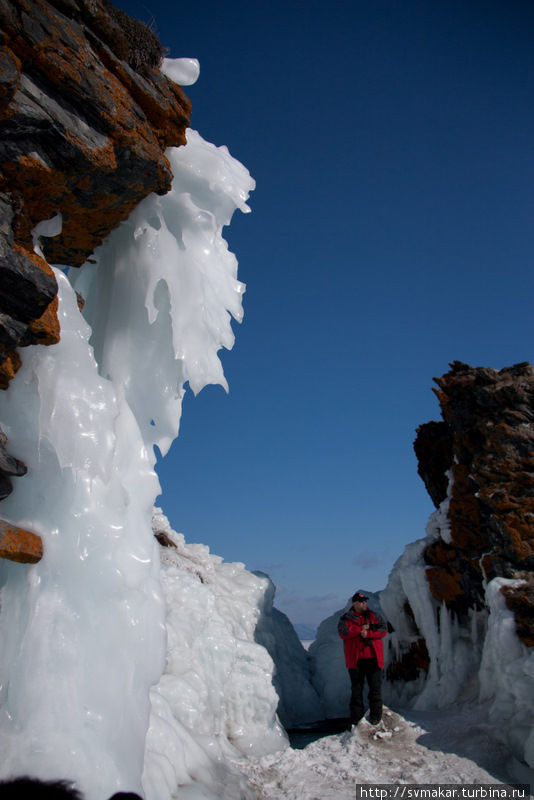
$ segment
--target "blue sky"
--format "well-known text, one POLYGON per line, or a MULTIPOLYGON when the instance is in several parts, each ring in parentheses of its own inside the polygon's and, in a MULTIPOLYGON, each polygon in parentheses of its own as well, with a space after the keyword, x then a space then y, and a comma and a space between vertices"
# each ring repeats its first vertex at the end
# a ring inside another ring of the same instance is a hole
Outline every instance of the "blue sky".
POLYGON ((153 26, 172 57, 197 57, 202 67, 198 83, 185 89, 193 104, 192 126, 216 145, 226 144, 257 180, 249 215, 236 214, 226 237, 239 262, 239 279, 246 283, 245 316, 232 351, 221 355, 231 394, 215 386, 185 397, 181 433, 159 470, 163 490, 162 505, 174 528, 225 558, 269 573, 277 587, 275 604, 295 622, 315 624, 341 606, 355 589, 383 589, 392 565, 407 543, 423 536, 432 505, 419 478, 412 446, 417 426, 441 415, 430 386, 453 359, 496 368, 534 359, 533 273, 534 9, 532 2, 473 0, 333 0, 329 2, 202 0, 177 5, 163 0, 121 0, 116 4, 153 26))

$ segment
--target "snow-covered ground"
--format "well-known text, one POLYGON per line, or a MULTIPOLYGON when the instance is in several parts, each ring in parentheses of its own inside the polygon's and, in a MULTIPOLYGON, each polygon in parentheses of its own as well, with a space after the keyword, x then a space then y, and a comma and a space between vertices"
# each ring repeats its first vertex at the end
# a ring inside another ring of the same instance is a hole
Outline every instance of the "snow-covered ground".
POLYGON ((509 753, 506 747, 498 741, 495 728, 486 724, 479 708, 461 706, 447 711, 433 712, 408 711, 401 715, 385 708, 384 723, 378 730, 363 720, 354 733, 347 732, 318 739, 303 749, 287 749, 281 753, 241 761, 235 765, 245 773, 256 791, 259 800, 354 800, 356 784, 469 784, 526 783, 529 776, 508 771, 509 753))

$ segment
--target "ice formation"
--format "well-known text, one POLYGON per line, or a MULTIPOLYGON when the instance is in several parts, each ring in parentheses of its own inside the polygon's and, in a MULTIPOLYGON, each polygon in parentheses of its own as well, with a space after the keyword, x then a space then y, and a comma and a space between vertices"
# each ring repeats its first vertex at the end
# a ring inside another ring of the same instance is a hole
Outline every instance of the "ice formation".
MULTIPOLYGON (((234 343, 230 317, 241 319, 243 285, 236 279, 237 263, 220 234, 236 207, 247 212, 246 201, 254 183, 246 169, 228 154, 189 130, 187 146, 167 152, 175 177, 172 190, 164 197, 149 196, 109 238, 71 282, 86 301, 82 318, 70 280, 57 269, 61 342, 53 347, 34 346, 24 350, 22 367, 7 392, 0 393, 0 415, 13 452, 28 465, 28 475, 17 481, 12 495, 2 503, 3 518, 42 535, 44 559, 32 566, 3 561, 0 566, 1 603, 0 622, 0 777, 30 772, 43 778, 73 778, 89 800, 97 800, 119 790, 140 791, 145 741, 150 719, 149 757, 145 777, 147 798, 171 797, 158 774, 170 770, 185 784, 209 769, 201 757, 202 747, 184 747, 181 732, 160 746, 159 765, 155 766, 158 739, 165 725, 172 727, 173 678, 163 674, 165 658, 165 604, 161 586, 158 545, 152 534, 152 509, 160 487, 154 470, 156 445, 164 455, 177 433, 185 382, 196 392, 209 382, 226 385, 217 351, 234 343)), ((250 642, 251 616, 239 645, 243 680, 224 701, 236 708, 221 714, 214 686, 212 717, 226 722, 225 737, 252 746, 280 746, 281 735, 271 707, 275 700, 270 686, 263 694, 264 710, 260 714, 253 695, 272 667, 266 651, 250 642), (244 723, 257 715, 257 727, 244 723)), ((36 229, 35 237, 59 228, 57 218, 36 229)), ((202 682, 195 673, 191 675, 191 699, 202 682)), ((216 634, 216 622, 207 637, 216 634)))
POLYGON ((269 577, 263 573, 255 573, 268 581, 267 589, 264 595, 262 610, 255 633, 256 640, 268 650, 275 664, 275 671, 273 682, 279 698, 278 715, 285 728, 296 727, 324 719, 324 711, 318 695, 311 682, 311 659, 302 645, 292 624, 287 616, 274 607, 275 586, 269 577))
POLYGON ((380 600, 385 613, 396 631, 388 638, 387 661, 401 654, 401 647, 424 636, 430 659, 428 674, 421 672, 418 679, 404 684, 386 684, 386 698, 390 702, 409 706, 416 709, 446 708, 458 703, 469 702, 486 708, 488 721, 495 724, 496 729, 519 763, 534 769, 534 653, 522 643, 516 634, 513 613, 507 609, 500 588, 505 584, 514 585, 521 582, 495 578, 486 585, 486 608, 479 611, 472 609, 461 623, 443 604, 439 604, 431 595, 425 576, 427 566, 421 556, 426 545, 448 528, 446 516, 447 499, 432 515, 427 528, 427 537, 407 546, 392 570, 386 589, 380 593, 380 600), (402 611, 407 601, 415 617, 412 623, 402 611))
POLYGON ((161 72, 172 81, 182 86, 188 86, 194 84, 199 77, 200 67, 198 60, 194 58, 182 58, 176 59, 164 58, 162 63, 161 72))
MULTIPOLYGON (((226 563, 202 544, 187 544, 183 536, 174 532, 160 510, 156 510, 153 522, 155 533, 167 543, 161 550, 161 579, 166 604, 167 654, 164 672, 158 684, 151 691, 152 710, 147 740, 143 785, 146 799, 167 800, 179 784, 181 797, 191 798, 253 797, 242 775, 227 759, 239 762, 243 755, 260 755, 286 748, 287 738, 276 716, 279 699, 272 684, 273 663, 266 649, 255 641, 270 587, 270 579, 249 573, 241 563, 226 563)), ((268 618, 261 625, 269 627, 268 618)))

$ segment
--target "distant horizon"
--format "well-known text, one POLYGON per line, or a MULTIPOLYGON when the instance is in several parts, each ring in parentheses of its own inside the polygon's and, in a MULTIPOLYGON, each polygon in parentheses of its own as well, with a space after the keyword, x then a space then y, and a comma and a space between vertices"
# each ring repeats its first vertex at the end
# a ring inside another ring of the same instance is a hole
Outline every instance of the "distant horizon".
POLYGON ((531 94, 534 83, 534 6, 524 2, 417 0, 335 0, 327 6, 315 0, 306 4, 277 0, 264 4, 202 0, 177 10, 158 0, 147 11, 141 0, 125 0, 117 5, 154 27, 169 56, 199 58, 200 80, 185 90, 193 105, 192 128, 242 161, 256 181, 248 215, 236 214, 224 236, 239 262, 238 278, 246 284, 243 325, 234 325, 236 346, 221 355, 230 393, 208 387, 196 397, 186 392, 180 435, 157 469, 163 487, 159 503, 173 526, 191 542, 202 542, 223 558, 269 574, 277 587, 275 605, 292 620, 315 624, 340 608, 358 587, 379 592, 406 545, 422 537, 434 507, 419 476, 412 447, 418 426, 441 416, 431 379, 444 374, 453 360, 496 369, 534 359, 534 282, 532 233, 534 111, 531 94))

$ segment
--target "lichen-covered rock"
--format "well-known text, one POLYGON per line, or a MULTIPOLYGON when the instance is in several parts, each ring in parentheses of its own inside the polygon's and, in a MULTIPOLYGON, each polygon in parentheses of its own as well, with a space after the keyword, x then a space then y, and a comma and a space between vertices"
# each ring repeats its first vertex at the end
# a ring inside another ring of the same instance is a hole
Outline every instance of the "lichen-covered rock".
POLYGON ((62 214, 62 232, 54 238, 41 237, 41 248, 49 263, 79 267, 110 231, 120 223, 147 194, 168 192, 172 176, 165 152, 167 146, 184 144, 191 106, 182 91, 158 70, 163 51, 154 34, 142 23, 132 19, 105 0, 0 0, 0 323, 0 387, 5 388, 21 362, 15 347, 36 343, 51 344, 58 341, 59 331, 54 300, 57 290, 55 279, 45 260, 34 253, 31 232, 39 222, 62 214))
MULTIPOLYGON (((473 367, 454 361, 450 372, 435 381, 439 387, 436 391, 442 410, 443 422, 427 424, 419 429, 416 450, 419 460, 419 470, 436 505, 448 495, 446 488, 450 474, 448 517, 449 529, 446 539, 439 537, 426 547, 423 558, 428 565, 427 578, 433 597, 461 617, 470 609, 483 608, 486 583, 495 577, 513 578, 531 574, 534 569, 534 385, 534 369, 528 362, 499 370, 473 367)), ((506 593, 507 604, 516 614, 518 635, 527 644, 534 645, 533 595, 527 589, 506 593)))
POLYGON ((43 552, 43 545, 40 536, 32 532, 12 525, 0 519, 0 558, 5 558, 22 563, 36 563, 42 558, 43 552))
POLYGON ((7 439, 2 429, 0 427, 0 501, 8 496, 13 489, 11 481, 11 476, 23 476, 27 471, 25 464, 8 453, 7 448, 7 439))

